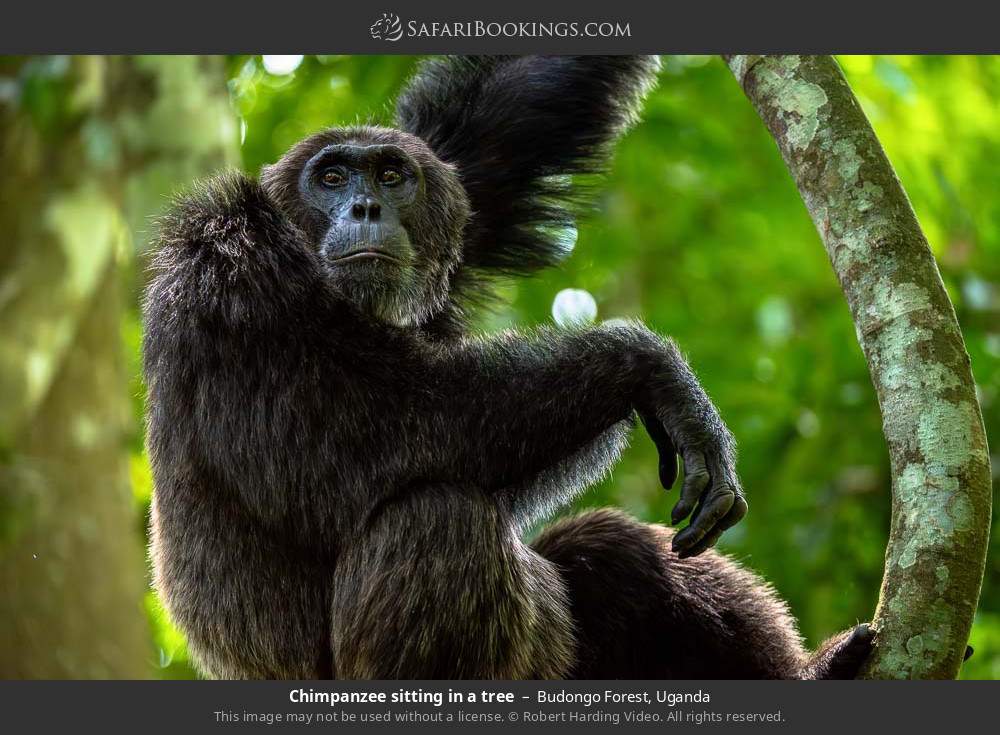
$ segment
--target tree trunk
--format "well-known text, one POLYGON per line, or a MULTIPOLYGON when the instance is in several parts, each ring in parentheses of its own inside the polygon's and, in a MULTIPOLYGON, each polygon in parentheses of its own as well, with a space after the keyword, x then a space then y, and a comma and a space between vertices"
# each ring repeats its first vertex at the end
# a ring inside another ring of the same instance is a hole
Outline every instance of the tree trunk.
POLYGON ((883 583, 874 619, 878 646, 865 674, 871 678, 954 678, 958 672, 980 593, 991 518, 991 479, 985 432, 962 334, 933 257, 905 193, 872 128, 834 59, 828 56, 730 56, 727 63, 775 139, 823 241, 849 305, 879 399, 892 470, 892 522, 883 583))
POLYGON ((134 244, 131 232, 149 232, 148 216, 162 208, 164 196, 175 186, 233 160, 235 137, 221 60, 38 57, 0 62, 0 143, 5 172, 0 181, 0 355, 0 603, 0 678, 136 678, 150 675, 153 655, 142 602, 146 588, 141 525, 128 485, 126 440, 132 421, 121 352, 121 261, 130 259, 134 244))

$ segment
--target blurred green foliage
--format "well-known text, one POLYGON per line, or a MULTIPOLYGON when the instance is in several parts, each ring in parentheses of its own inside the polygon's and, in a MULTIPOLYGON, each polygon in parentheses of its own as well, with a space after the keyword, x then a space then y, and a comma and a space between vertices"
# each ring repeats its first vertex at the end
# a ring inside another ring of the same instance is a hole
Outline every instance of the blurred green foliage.
MULTIPOLYGON (((599 319, 633 315, 674 338, 682 346, 740 442, 740 468, 752 509, 747 519, 723 538, 719 546, 762 574, 787 598, 810 644, 872 615, 878 592, 889 523, 889 471, 877 404, 850 316, 820 242, 772 141, 723 63, 712 57, 666 57, 660 85, 647 102, 643 121, 621 144, 611 173, 600 188, 595 214, 579 224, 576 248, 563 267, 505 288, 510 303, 481 319, 484 329, 549 322, 554 295, 564 288, 585 289, 596 298, 599 319)), ((903 182, 937 256, 967 339, 990 438, 1000 437, 1000 139, 1000 57, 862 57, 839 59, 903 182)), ((294 59, 231 58, 230 94, 240 124, 243 167, 255 173, 305 135, 331 125, 391 121, 393 96, 414 68, 415 58, 325 56, 294 59)), ((579 501, 581 505, 618 505, 647 520, 665 522, 676 494, 657 487, 653 447, 640 430, 615 474, 579 501)), ((990 555, 981 603, 971 641, 977 652, 962 670, 966 678, 1000 678, 1000 554, 990 555)), ((181 637, 171 630, 151 597, 148 605, 155 622, 163 676, 189 676, 181 637)), ((137 434, 132 474, 137 502, 148 504, 150 479, 137 434)), ((134 374, 138 376, 138 319, 134 306, 123 330, 134 374)), ((141 382, 133 383, 137 416, 141 416, 141 382)))

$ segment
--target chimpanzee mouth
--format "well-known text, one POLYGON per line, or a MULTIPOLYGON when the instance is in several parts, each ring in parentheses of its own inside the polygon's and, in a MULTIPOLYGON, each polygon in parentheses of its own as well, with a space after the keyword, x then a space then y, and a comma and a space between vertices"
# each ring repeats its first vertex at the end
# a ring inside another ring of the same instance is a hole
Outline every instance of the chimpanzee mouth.
POLYGON ((402 262, 397 257, 383 250, 371 249, 365 249, 351 252, 334 258, 329 259, 335 263, 342 263, 366 260, 372 260, 381 259, 396 263, 402 262))

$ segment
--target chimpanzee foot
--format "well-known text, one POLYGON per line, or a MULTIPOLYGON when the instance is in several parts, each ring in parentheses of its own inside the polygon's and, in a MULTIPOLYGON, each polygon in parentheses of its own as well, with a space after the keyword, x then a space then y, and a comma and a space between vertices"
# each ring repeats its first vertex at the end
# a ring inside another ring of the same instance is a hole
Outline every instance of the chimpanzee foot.
POLYGON ((832 637, 821 645, 810 659, 802 673, 802 679, 855 679, 871 652, 875 638, 875 631, 866 623, 832 637))

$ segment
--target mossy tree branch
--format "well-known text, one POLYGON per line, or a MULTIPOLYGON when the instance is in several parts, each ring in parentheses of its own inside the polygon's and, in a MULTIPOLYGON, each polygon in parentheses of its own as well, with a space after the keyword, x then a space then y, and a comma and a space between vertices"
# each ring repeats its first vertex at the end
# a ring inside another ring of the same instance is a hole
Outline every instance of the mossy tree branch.
POLYGON ((873 130, 835 60, 828 56, 729 56, 725 60, 773 136, 822 239, 847 300, 879 399, 892 470, 892 522, 883 583, 874 621, 878 634, 877 648, 865 674, 871 678, 954 678, 958 672, 981 589, 991 515, 991 478, 985 432, 962 334, 933 256, 906 195, 873 130))

